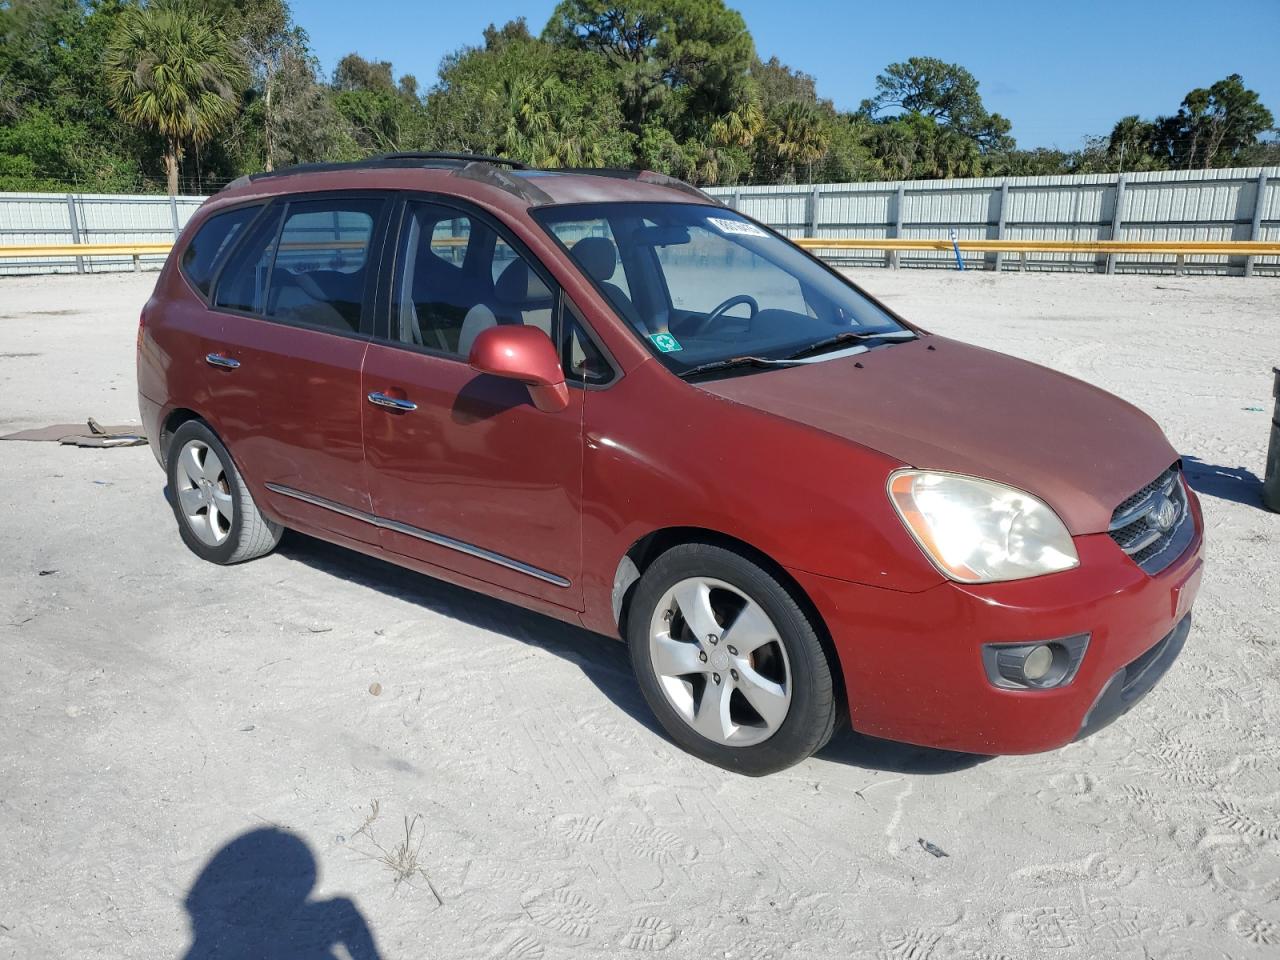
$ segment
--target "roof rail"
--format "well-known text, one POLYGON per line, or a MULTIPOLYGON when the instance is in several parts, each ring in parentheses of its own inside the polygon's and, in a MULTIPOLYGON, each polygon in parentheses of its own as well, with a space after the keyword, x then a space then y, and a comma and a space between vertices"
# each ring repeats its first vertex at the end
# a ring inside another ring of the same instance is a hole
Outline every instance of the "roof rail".
POLYGON ((249 174, 236 179, 224 189, 241 186, 264 179, 308 173, 334 172, 347 170, 389 168, 404 168, 438 166, 462 168, 471 163, 478 163, 507 166, 516 169, 525 169, 525 164, 506 158, 464 153, 444 152, 393 152, 373 156, 362 160, 347 162, 323 162, 294 165, 267 172, 249 174))
MULTIPOLYGON (((552 202, 552 197, 540 188, 529 178, 520 176, 488 162, 481 161, 466 164, 453 172, 451 176, 487 184, 518 197, 533 206, 552 202)), ((526 169, 520 166, 516 169, 526 169)))
POLYGON ((721 200, 706 193, 692 184, 669 175, 646 169, 610 168, 558 168, 548 172, 589 175, 633 180, 667 187, 699 198, 711 203, 723 206, 724 204, 721 200))
POLYGON ((519 196, 532 204, 550 202, 550 196, 522 178, 516 178, 497 168, 506 167, 516 171, 533 170, 537 172, 588 175, 631 180, 662 186, 682 192, 709 203, 723 206, 724 202, 686 182, 668 175, 645 169, 572 167, 538 169, 509 158, 466 153, 405 151, 387 153, 352 162, 326 162, 303 164, 242 176, 228 184, 223 190, 241 187, 260 180, 299 174, 365 169, 431 167, 453 168, 456 174, 483 181, 519 196))
POLYGON ((527 165, 522 162, 508 158, 460 152, 419 152, 407 151, 382 154, 361 162, 368 163, 378 161, 427 160, 453 161, 462 164, 473 162, 485 163, 510 167, 514 169, 528 169, 527 165))

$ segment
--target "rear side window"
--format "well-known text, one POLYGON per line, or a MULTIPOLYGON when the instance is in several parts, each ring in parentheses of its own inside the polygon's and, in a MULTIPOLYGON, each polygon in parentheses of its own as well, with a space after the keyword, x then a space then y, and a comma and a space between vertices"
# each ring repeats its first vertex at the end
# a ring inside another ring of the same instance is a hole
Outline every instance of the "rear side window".
POLYGON ((290 203, 282 229, 271 275, 265 314, 270 318, 345 332, 359 332, 364 293, 369 273, 369 253, 375 223, 384 203, 379 199, 348 198, 343 200, 290 203))
POLYGON ((236 209, 210 217, 199 229, 182 255, 181 266, 183 272, 194 286, 207 296, 217 267, 261 208, 255 206, 236 209))
POLYGON ((266 303, 268 283, 274 259, 281 211, 276 210, 266 218, 230 258, 220 274, 214 297, 214 306, 223 308, 257 314, 262 313, 266 303))
POLYGON ((365 293, 371 274, 370 249, 384 201, 377 198, 352 197, 339 199, 292 202, 266 219, 237 250, 222 270, 215 293, 215 306, 258 315, 288 323, 347 333, 360 332, 365 293))

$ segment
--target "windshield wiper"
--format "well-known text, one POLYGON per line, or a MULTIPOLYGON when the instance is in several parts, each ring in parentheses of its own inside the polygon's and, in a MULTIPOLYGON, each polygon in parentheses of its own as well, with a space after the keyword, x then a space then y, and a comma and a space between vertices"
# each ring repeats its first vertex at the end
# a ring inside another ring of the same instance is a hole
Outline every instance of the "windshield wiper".
POLYGON ((731 358, 704 363, 693 367, 680 373, 679 376, 686 379, 692 376, 710 372, 749 366, 754 366, 762 368, 792 366, 794 361, 790 358, 782 359, 773 359, 755 356, 739 356, 731 358))
POLYGON ((816 342, 805 347, 790 356, 786 360, 797 360, 823 351, 831 347, 846 343, 855 343, 879 339, 897 340, 914 339, 917 335, 911 330, 899 330, 898 331, 862 332, 846 331, 816 342))

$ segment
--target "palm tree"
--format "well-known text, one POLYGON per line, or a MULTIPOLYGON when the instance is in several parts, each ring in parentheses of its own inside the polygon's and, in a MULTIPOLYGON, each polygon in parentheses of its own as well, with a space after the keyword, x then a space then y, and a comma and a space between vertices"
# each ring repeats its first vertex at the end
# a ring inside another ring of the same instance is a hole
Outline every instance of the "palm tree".
POLYGON ((497 149, 499 155, 520 159, 538 166, 557 167, 601 166, 604 158, 602 147, 606 132, 587 110, 576 104, 570 91, 557 78, 548 76, 540 80, 529 77, 505 77, 499 86, 488 93, 489 101, 503 118, 497 149))
POLYGON ((808 178, 811 182, 813 164, 825 157, 829 147, 829 139, 824 129, 820 112, 816 106, 802 101, 788 101, 777 108, 770 117, 771 125, 766 135, 774 154, 788 166, 792 180, 796 164, 805 164, 808 168, 808 178))
POLYGON ((766 121, 759 104, 755 101, 746 101, 742 105, 718 118, 711 124, 710 131, 716 145, 727 147, 735 146, 744 148, 751 147, 766 125, 766 121))
POLYGON ((247 71, 235 45, 218 25, 188 0, 155 0, 144 7, 130 7, 123 15, 106 51, 105 76, 111 104, 127 123, 156 131, 164 140, 164 159, 170 196, 177 194, 179 165, 186 145, 201 145, 237 114, 240 92, 248 83, 247 71))

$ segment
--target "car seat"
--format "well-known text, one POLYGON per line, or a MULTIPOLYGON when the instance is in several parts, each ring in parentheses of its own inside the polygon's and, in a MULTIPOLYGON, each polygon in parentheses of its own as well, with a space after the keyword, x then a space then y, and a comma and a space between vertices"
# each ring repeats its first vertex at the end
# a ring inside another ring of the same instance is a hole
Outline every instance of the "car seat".
POLYGON ((487 302, 478 303, 468 311, 463 321, 459 337, 458 352, 461 356, 468 356, 476 338, 484 330, 500 324, 520 324, 538 327, 550 336, 554 303, 553 293, 538 275, 529 269, 525 261, 516 258, 503 270, 494 286, 493 295, 487 302))
POLYGON ((615 273, 618 261, 617 247, 612 240, 606 237, 592 236, 580 239, 572 247, 569 252, 602 291, 618 313, 639 332, 646 333, 648 327, 627 294, 611 280, 615 273))

